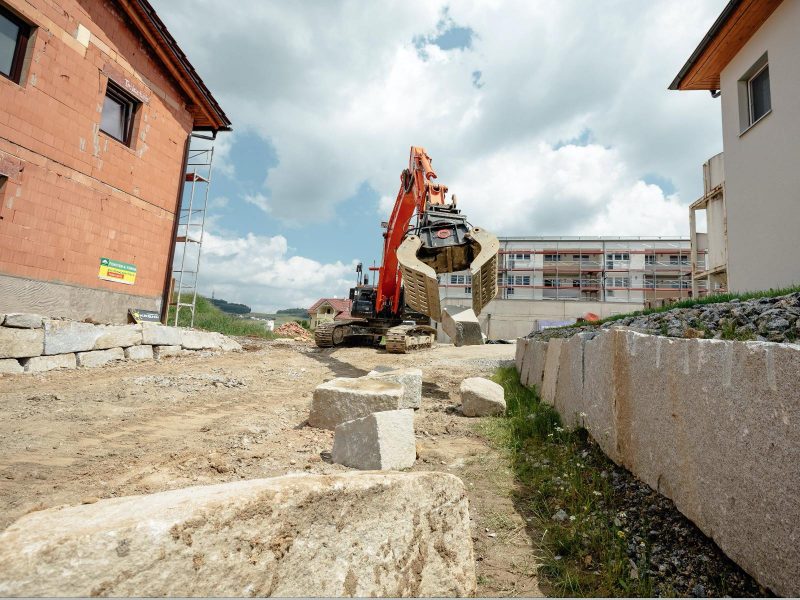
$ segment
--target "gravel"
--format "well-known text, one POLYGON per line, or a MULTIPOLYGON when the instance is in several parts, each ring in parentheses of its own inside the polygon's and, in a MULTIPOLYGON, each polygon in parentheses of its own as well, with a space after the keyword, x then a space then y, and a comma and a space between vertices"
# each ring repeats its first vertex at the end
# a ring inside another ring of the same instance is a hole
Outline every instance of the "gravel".
POLYGON ((800 339, 800 291, 788 295, 745 300, 734 299, 728 302, 699 305, 688 308, 678 308, 663 312, 627 317, 599 325, 588 325, 547 329, 540 332, 533 332, 527 337, 537 339, 566 338, 583 331, 590 332, 617 326, 623 326, 644 333, 669 337, 750 340, 790 343, 800 339))

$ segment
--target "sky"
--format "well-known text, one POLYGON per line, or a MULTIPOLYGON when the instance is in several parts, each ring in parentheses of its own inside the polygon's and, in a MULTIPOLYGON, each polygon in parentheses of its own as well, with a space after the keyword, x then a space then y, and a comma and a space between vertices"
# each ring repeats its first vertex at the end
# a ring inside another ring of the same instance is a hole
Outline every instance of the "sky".
POLYGON ((425 147, 441 182, 448 186, 471 223, 499 235, 688 235, 688 205, 702 193, 702 163, 722 149, 719 101, 706 92, 672 92, 666 89, 720 12, 727 0, 603 0, 485 0, 479 1, 395 0, 237 0, 150 0, 232 122, 234 131, 217 137, 199 292, 246 304, 259 311, 310 305, 321 297, 344 297, 355 281, 355 263, 381 261, 381 222, 388 219, 412 145, 425 147))

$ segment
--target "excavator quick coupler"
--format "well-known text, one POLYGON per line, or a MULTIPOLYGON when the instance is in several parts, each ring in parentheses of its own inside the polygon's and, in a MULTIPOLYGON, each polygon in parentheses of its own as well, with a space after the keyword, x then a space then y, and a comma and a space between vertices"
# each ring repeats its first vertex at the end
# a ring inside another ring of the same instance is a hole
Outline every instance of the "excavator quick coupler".
POLYGON ((460 210, 446 206, 431 206, 424 212, 418 227, 407 236, 397 250, 397 257, 402 273, 405 290, 405 301, 407 305, 437 321, 441 321, 441 307, 439 293, 438 274, 469 270, 472 278, 472 308, 476 315, 497 295, 497 261, 499 242, 496 236, 480 228, 470 228, 460 210))

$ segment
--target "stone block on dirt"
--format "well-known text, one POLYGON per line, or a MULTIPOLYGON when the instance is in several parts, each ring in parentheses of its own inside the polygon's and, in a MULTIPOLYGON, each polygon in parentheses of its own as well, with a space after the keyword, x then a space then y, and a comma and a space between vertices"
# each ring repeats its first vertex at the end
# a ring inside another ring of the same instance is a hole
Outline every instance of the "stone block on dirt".
POLYGON ((551 338, 547 343, 543 374, 543 380, 540 393, 540 397, 543 402, 552 406, 554 405, 558 374, 559 370, 561 347, 564 340, 560 338, 551 338))
POLYGON ((238 352, 242 351, 242 346, 238 342, 227 336, 222 335, 220 342, 220 349, 223 351, 229 352, 231 351, 238 352))
POLYGON ((159 359, 167 357, 180 356, 183 352, 183 348, 179 345, 158 345, 156 346, 152 346, 153 350, 153 354, 155 359, 159 359))
POLYGON ((179 328, 167 326, 156 323, 142 323, 142 343, 148 345, 180 346, 182 342, 182 333, 179 328))
POLYGON ((404 388, 403 400, 398 408, 410 408, 417 409, 421 407, 422 387, 422 370, 417 368, 378 367, 374 370, 369 372, 367 376, 379 380, 402 384, 404 388))
POLYGON ((465 416, 472 417, 479 417, 505 414, 506 403, 502 386, 488 379, 479 377, 471 377, 462 381, 460 385, 460 391, 462 403, 462 411, 465 416))
POLYGON ((416 445, 413 418, 413 410, 409 409, 385 411, 373 413, 368 416, 339 424, 336 428, 332 456, 333 462, 361 470, 390 470, 412 468, 416 459, 416 445))
POLYGON ((124 349, 124 355, 125 359, 134 360, 150 360, 154 359, 153 347, 149 345, 140 345, 136 346, 132 346, 124 349))
POLYGON ((5 315, 5 320, 0 321, 4 326, 8 327, 30 329, 39 329, 43 327, 43 318, 41 315, 26 313, 13 313, 5 315))
POLYGON ((102 329, 90 323, 72 321, 48 320, 44 322, 44 355, 52 355, 76 352, 89 351, 93 349, 95 343, 102 333, 102 329))
POLYGON ((201 331, 189 329, 185 329, 181 331, 181 345, 184 349, 191 350, 201 350, 206 349, 215 350, 220 349, 222 339, 222 335, 216 332, 201 331))
POLYGON ((112 349, 83 352, 77 353, 77 366, 90 368, 103 366, 108 363, 117 360, 124 360, 125 356, 124 352, 122 348, 112 348, 112 349))
POLYGON ((90 504, 44 510, 25 515, 0 534, 0 596, 307 596, 424 596, 443 597, 475 595, 476 583, 467 496, 461 479, 446 473, 369 473, 351 472, 337 475, 296 475, 181 489, 148 495, 106 499, 90 504))
POLYGON ((471 308, 447 306, 442 309, 442 329, 448 336, 455 346, 474 345, 480 345, 484 343, 483 337, 478 319, 471 308))
POLYGON ((129 324, 131 325, 109 326, 100 327, 101 332, 98 338, 95 342, 93 349, 98 350, 120 347, 127 347, 142 344, 142 325, 138 324, 129 324))
POLYGON ((0 358, 26 358, 41 355, 43 351, 44 332, 40 329, 20 329, 0 327, 0 358))
POLYGON ((528 356, 528 365, 523 383, 526 387, 535 388, 541 393, 542 388, 547 346, 547 342, 536 340, 531 340, 528 346, 527 352, 528 356))
POLYGON ((0 374, 14 374, 21 373, 25 370, 17 359, 10 358, 8 359, 0 359, 0 374))
POLYGON ((57 369, 75 369, 77 365, 75 353, 68 353, 59 355, 32 357, 21 361, 25 372, 44 372, 57 369))
POLYGON ((314 392, 308 421, 311 426, 324 429, 333 429, 341 423, 367 416, 375 412, 399 409, 404 402, 404 387, 400 384, 367 377, 359 378, 336 378, 317 386, 314 392))

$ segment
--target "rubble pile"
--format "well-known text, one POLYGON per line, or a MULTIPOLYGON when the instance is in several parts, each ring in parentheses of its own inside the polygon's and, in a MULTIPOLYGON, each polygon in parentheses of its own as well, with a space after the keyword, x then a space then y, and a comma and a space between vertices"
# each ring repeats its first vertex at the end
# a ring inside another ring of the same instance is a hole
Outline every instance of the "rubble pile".
POLYGON ((280 337, 289 337, 297 339, 310 340, 312 337, 310 332, 294 321, 290 321, 278 327, 273 332, 280 337))
MULTIPOLYGON (((664 312, 627 317, 601 324, 599 328, 606 329, 616 326, 624 326, 645 334, 682 338, 698 338, 765 341, 776 342, 794 342, 800 338, 800 291, 788 295, 747 300, 734 299, 728 302, 696 305, 688 308, 677 308, 664 312)), ((566 338, 583 331, 598 331, 598 326, 585 325, 580 327, 566 327, 549 329, 539 332, 532 332, 527 338, 535 339, 566 338)))

